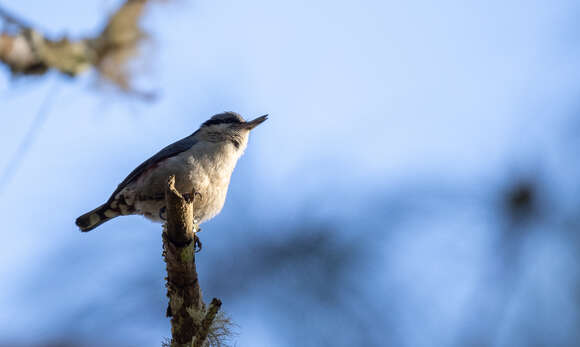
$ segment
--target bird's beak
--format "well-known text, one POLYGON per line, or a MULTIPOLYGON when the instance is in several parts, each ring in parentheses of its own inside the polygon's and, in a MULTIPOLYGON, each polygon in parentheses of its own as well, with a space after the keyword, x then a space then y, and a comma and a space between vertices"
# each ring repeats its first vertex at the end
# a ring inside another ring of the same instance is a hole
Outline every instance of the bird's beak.
POLYGON ((251 121, 244 123, 244 127, 250 130, 254 128, 265 121, 267 119, 268 115, 267 114, 262 116, 261 116, 251 121))

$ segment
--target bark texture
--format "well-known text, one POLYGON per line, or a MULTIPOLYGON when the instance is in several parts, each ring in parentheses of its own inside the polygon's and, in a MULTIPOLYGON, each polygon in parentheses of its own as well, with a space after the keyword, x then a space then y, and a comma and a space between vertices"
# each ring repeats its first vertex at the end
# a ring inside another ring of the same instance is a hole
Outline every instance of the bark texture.
POLYGON ((174 187, 176 177, 172 176, 169 180, 166 191, 167 221, 164 227, 163 238, 164 254, 167 271, 167 295, 169 299, 169 304, 166 315, 171 318, 172 334, 171 347, 194 346, 205 346, 209 331, 222 302, 214 298, 207 313, 202 298, 202 292, 199 284, 195 261, 195 233, 198 229, 193 220, 193 203, 186 200, 174 187))
POLYGON ((222 304, 219 299, 214 298, 210 304, 209 309, 208 309, 205 317, 201 323, 201 325, 198 331, 194 342, 193 347, 202 347, 207 339, 212 325, 222 304))

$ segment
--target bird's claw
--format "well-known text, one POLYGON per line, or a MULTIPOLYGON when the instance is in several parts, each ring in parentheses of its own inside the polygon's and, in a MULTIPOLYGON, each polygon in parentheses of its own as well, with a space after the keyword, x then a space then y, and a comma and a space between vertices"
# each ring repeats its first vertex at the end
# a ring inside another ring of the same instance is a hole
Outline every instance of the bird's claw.
POLYGON ((192 198, 192 194, 188 193, 185 193, 182 195, 184 200, 188 203, 192 203, 193 201, 194 195, 192 198))
POLYGON ((193 203, 196 197, 196 196, 201 199, 202 195, 198 192, 195 192, 195 191, 191 193, 184 193, 183 196, 184 200, 188 203, 193 203))
POLYGON ((196 253, 200 252, 202 248, 202 244, 199 238, 195 232, 194 237, 194 249, 195 253, 196 253))

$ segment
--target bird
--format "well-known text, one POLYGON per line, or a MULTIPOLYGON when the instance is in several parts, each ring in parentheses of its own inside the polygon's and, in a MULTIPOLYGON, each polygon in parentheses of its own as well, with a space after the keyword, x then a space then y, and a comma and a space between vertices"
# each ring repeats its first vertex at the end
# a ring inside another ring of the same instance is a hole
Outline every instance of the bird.
POLYGON ((250 131, 266 120, 267 114, 246 122, 242 116, 234 112, 223 112, 215 115, 205 122, 192 134, 167 146, 135 168, 117 187, 105 203, 76 219, 76 224, 82 232, 87 232, 116 217, 128 215, 142 215, 152 221, 161 222, 165 221, 165 190, 170 176, 175 175, 175 188, 185 197, 195 197, 194 214, 194 223, 198 225, 216 216, 223 209, 231 176, 238 160, 242 155, 247 147, 250 131))

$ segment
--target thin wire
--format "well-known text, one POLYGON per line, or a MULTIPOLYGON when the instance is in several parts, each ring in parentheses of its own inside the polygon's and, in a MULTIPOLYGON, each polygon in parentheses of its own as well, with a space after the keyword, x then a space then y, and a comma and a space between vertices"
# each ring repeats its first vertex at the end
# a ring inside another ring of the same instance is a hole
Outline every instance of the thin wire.
POLYGON ((18 26, 22 28, 31 28, 31 26, 23 20, 17 17, 13 14, 11 13, 7 10, 0 4, 0 18, 5 19, 3 20, 7 22, 18 26))
POLYGON ((4 189, 14 176, 31 147, 39 135, 39 131, 44 123, 46 122, 50 109, 56 96, 57 91, 60 84, 56 81, 54 85, 49 89, 34 119, 16 150, 13 154, 5 168, 4 168, 0 177, 0 195, 3 193, 4 189))

